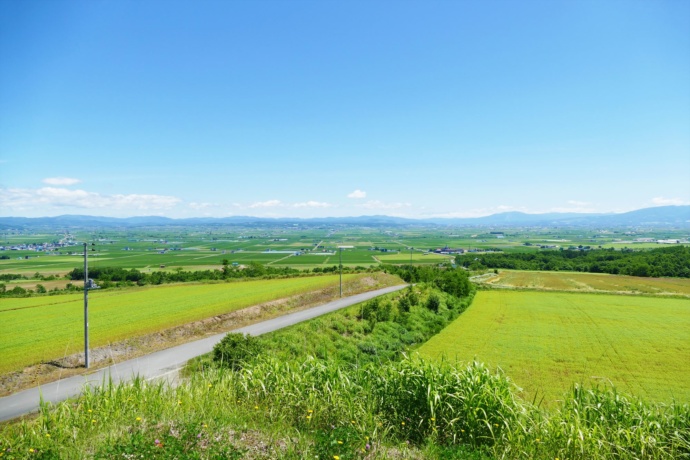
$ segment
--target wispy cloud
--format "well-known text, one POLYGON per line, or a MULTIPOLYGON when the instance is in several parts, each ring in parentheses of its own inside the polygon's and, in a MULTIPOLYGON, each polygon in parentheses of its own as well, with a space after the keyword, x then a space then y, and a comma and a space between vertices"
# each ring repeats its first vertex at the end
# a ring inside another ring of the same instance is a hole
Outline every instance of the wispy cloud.
POLYGON ((590 203, 582 201, 574 200, 569 200, 566 202, 570 205, 575 206, 582 207, 590 205, 590 203))
POLYGON ((308 202, 296 203, 292 205, 292 206, 296 208, 328 208, 334 206, 331 204, 326 202, 310 201, 306 201, 308 202))
POLYGON ((67 207, 87 209, 112 209, 132 211, 151 210, 166 210, 172 208, 181 202, 179 198, 172 196, 144 194, 120 194, 108 195, 77 189, 75 190, 57 187, 45 187, 37 189, 18 189, 14 188, 0 189, 0 207, 16 210, 22 210, 38 208, 55 207, 62 208, 67 207))
POLYGON ((652 206, 659 206, 680 205, 686 205, 690 204, 690 201, 677 198, 654 197, 651 201, 652 206))
POLYGON ((74 185, 81 182, 80 179, 64 177, 54 177, 52 178, 46 178, 42 180, 42 182, 49 185, 60 186, 69 186, 74 185))
POLYGON ((356 199, 361 199, 366 198, 366 192, 358 189, 355 190, 346 196, 349 198, 356 199))
POLYGON ((256 202, 247 206, 250 208, 261 208, 282 207, 283 203, 279 200, 274 200, 276 199, 272 200, 269 200, 261 202, 256 202))
POLYGON ((191 202, 187 205, 191 208, 196 210, 200 210, 207 209, 212 207, 216 207, 217 205, 210 203, 205 202, 199 203, 195 202, 191 202))

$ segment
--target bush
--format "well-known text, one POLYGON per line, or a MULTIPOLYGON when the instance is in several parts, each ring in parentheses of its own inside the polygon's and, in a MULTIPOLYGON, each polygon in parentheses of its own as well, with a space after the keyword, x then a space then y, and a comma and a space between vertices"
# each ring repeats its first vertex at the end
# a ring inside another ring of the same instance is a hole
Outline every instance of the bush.
POLYGON ((259 339, 247 334, 235 333, 229 333, 213 348, 213 360, 221 366, 235 370, 239 370, 252 359, 260 354, 262 346, 259 339))
POLYGON ((440 300, 438 296, 436 294, 432 293, 428 298, 426 304, 426 308, 435 313, 439 313, 438 312, 440 305, 440 300))

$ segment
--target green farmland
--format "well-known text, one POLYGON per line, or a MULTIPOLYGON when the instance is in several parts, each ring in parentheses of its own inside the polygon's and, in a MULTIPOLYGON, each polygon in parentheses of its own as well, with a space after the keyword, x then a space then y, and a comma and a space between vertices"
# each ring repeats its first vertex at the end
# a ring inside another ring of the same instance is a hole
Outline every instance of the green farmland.
POLYGON ((179 269, 190 270, 220 269, 223 260, 228 260, 231 264, 246 265, 253 262, 280 267, 290 267, 304 270, 337 265, 341 258, 345 267, 369 267, 384 264, 432 264, 452 261, 453 256, 434 253, 446 248, 470 251, 465 257, 474 259, 487 250, 507 253, 540 253, 539 244, 559 249, 581 246, 596 248, 613 247, 620 251, 626 248, 657 248, 664 245, 634 242, 637 237, 683 239, 688 237, 686 230, 649 231, 633 235, 622 234, 617 231, 603 231, 586 229, 508 228, 498 231, 483 228, 428 226, 420 228, 395 226, 388 228, 336 224, 331 225, 218 226, 146 227, 125 229, 109 228, 74 228, 70 230, 28 230, 0 232, 0 274, 21 274, 28 277, 34 274, 61 276, 82 264, 83 241, 90 244, 90 261, 91 265, 135 269, 148 272, 179 269), (69 242, 67 246, 37 250, 29 246, 33 244, 69 242), (338 254, 338 246, 352 246, 338 254))
POLYGON ((493 286, 506 288, 569 291, 596 292, 616 294, 618 293, 656 295, 681 295, 690 297, 690 278, 662 278, 640 277, 597 273, 530 271, 510 270, 501 270, 498 275, 490 274, 478 278, 478 281, 493 286))
POLYGON ((500 367, 523 389, 525 398, 544 397, 549 404, 558 399, 575 383, 589 386, 612 383, 621 390, 655 401, 690 402, 690 375, 687 371, 690 354, 690 303, 685 299, 567 293, 497 291, 479 291, 472 306, 454 322, 419 349, 421 355, 463 361, 476 360, 500 367))
MULTIPOLYGON (((90 345, 94 347, 158 331, 276 299, 337 285, 339 276, 325 276, 210 284, 195 284, 155 286, 120 290, 92 291, 89 296, 90 345)), ((0 337, 0 373, 16 370, 34 363, 58 358, 83 350, 83 293, 66 295, 3 299, 0 308, 0 319, 2 326, 0 337)), ((344 275, 343 282, 361 275, 344 275)))

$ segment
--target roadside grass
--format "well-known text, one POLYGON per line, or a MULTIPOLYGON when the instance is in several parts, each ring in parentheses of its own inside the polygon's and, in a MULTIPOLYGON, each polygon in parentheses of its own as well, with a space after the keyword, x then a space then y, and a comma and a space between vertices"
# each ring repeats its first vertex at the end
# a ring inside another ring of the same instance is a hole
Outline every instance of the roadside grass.
POLYGON ((632 393, 652 401, 669 402, 673 400, 690 403, 690 375, 687 371, 687 361, 690 354, 690 310, 686 299, 498 290, 479 291, 472 306, 458 319, 422 346, 418 351, 425 357, 463 362, 477 360, 502 368, 523 389, 525 399, 543 398, 546 404, 553 405, 575 382, 587 386, 612 384, 622 391, 632 393))
MULTIPOLYGON (((339 284, 337 275, 221 283, 166 285, 103 291, 91 291, 89 295, 90 344, 94 347, 184 324, 205 318, 230 312, 261 303, 339 284)), ((0 373, 12 371, 37 362, 54 359, 80 351, 83 344, 83 293, 61 295, 3 299, 0 314, 2 329, 0 336, 0 373)), ((344 281, 367 275, 343 275, 344 281)))
POLYGON ((493 286, 504 287, 548 290, 621 293, 662 295, 679 295, 690 296, 690 279, 680 278, 653 278, 591 273, 530 271, 505 270, 501 269, 498 276, 487 279, 486 284, 493 286))
POLYGON ((460 367, 416 358, 346 368, 331 360, 286 361, 264 356, 237 372, 216 369, 193 375, 188 383, 172 388, 164 384, 138 380, 130 384, 105 384, 74 401, 43 407, 37 418, 0 427, 0 451, 9 459, 48 458, 274 458, 297 459, 471 458, 578 459, 611 458, 677 459, 690 457, 690 407, 675 405, 654 405, 612 391, 573 389, 562 404, 549 412, 517 399, 512 382, 503 373, 474 362, 460 367))

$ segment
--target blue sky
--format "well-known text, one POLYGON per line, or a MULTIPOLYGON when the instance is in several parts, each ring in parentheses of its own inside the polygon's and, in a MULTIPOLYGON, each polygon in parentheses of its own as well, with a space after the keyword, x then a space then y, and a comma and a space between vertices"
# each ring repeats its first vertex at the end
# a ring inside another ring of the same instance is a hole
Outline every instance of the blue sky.
POLYGON ((228 1, 2 1, 0 12, 0 216, 104 215, 109 216, 160 215, 174 217, 247 215, 308 217, 386 214, 416 218, 477 216, 512 210, 527 212, 620 212, 657 205, 690 203, 690 2, 678 1, 228 1))

